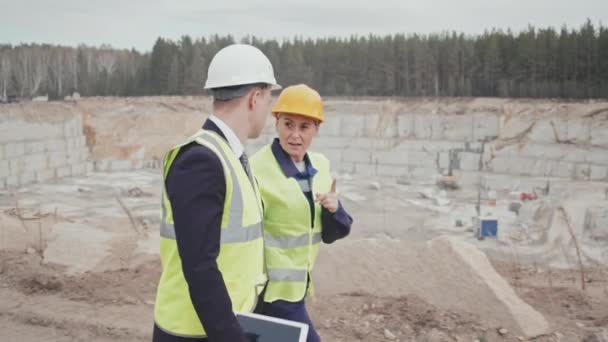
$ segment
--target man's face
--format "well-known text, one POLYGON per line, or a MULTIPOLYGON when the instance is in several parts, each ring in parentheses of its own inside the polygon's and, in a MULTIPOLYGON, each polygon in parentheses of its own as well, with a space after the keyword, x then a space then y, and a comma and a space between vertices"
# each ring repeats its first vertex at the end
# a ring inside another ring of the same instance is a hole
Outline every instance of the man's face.
POLYGON ((249 100, 251 112, 249 116, 249 131, 248 138, 253 139, 259 137, 265 125, 268 115, 270 114, 272 102, 271 87, 267 87, 265 88, 255 88, 249 100))
POLYGON ((318 131, 318 122, 315 120, 304 116, 293 114, 279 113, 277 117, 276 127, 281 147, 288 153, 293 160, 298 161, 302 161, 312 141, 313 137, 317 135, 318 131))

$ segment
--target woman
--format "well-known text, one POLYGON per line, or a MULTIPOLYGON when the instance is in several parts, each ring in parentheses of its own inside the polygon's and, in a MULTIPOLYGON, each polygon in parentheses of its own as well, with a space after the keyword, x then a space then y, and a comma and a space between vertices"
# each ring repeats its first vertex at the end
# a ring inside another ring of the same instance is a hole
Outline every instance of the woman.
POLYGON ((341 205, 330 172, 329 160, 321 154, 308 152, 308 148, 316 135, 324 118, 322 99, 316 91, 305 85, 296 85, 284 89, 278 99, 272 111, 275 118, 278 137, 269 145, 265 146, 251 158, 251 165, 258 182, 264 207, 264 238, 266 263, 269 281, 264 294, 264 307, 263 312, 267 315, 306 323, 310 326, 307 342, 321 341, 313 326, 305 306, 305 298, 309 287, 312 291, 311 272, 317 256, 321 241, 328 244, 349 235, 352 219, 341 205))

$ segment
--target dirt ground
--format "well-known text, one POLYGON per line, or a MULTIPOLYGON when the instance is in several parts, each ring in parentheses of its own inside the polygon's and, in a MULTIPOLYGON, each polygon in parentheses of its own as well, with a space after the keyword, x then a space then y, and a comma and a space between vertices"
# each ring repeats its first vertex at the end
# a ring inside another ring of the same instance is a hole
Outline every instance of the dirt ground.
MULTIPOLYGON (((158 262, 147 262, 135 269, 85 273, 80 275, 65 275, 62 267, 50 264, 43 265, 39 256, 16 251, 2 251, 0 255, 0 323, 3 341, 145 341, 150 339, 155 289, 159 275, 160 266, 158 262)), ((499 327, 485 325, 483 318, 461 313, 440 310, 418 298, 408 296, 396 298, 378 297, 355 293, 351 293, 328 298, 318 297, 310 301, 311 315, 324 341, 382 341, 386 340, 415 341, 519 341, 518 337, 507 331, 504 335, 499 333, 499 327)), ((592 335, 608 329, 608 268, 589 269, 585 271, 586 289, 582 291, 579 272, 567 270, 538 271, 533 267, 502 261, 494 261, 496 268, 511 284, 522 298, 545 316, 550 323, 552 333, 537 337, 533 341, 596 341, 592 335)))

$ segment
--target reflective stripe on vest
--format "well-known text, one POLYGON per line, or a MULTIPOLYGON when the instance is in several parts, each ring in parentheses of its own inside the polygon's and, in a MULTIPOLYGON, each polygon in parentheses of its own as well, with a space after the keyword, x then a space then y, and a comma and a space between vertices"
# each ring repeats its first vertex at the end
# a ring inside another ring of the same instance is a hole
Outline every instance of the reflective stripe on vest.
POLYGON ((268 269, 268 277, 270 281, 285 282, 306 282, 308 274, 308 271, 305 269, 301 270, 297 269, 268 269))
MULTIPOLYGON (((264 237, 265 247, 272 247, 286 249, 308 246, 310 242, 310 233, 305 233, 299 236, 273 236, 272 234, 265 232, 264 237)), ((313 233, 312 238, 312 244, 316 244, 321 243, 322 239, 321 233, 313 233)))

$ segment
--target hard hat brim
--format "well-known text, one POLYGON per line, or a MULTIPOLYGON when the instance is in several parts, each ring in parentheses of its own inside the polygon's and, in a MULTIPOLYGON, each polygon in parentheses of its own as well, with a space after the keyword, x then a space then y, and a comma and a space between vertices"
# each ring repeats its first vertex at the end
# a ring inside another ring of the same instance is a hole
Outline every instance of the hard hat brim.
POLYGON ((272 113, 273 117, 278 118, 278 114, 286 114, 299 116, 315 120, 319 122, 320 123, 322 123, 324 120, 316 116, 312 115, 295 112, 285 111, 286 110, 282 110, 278 111, 272 111, 272 113))

